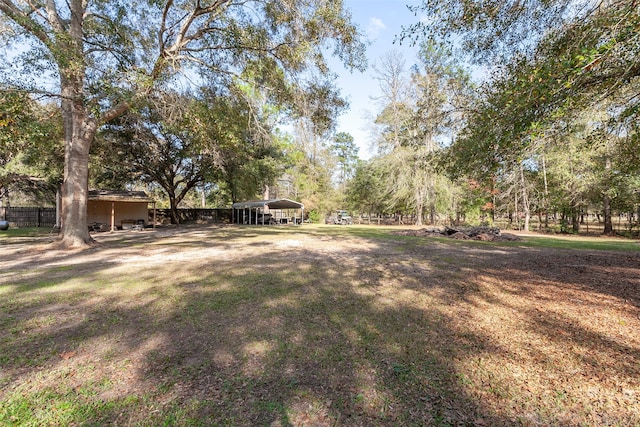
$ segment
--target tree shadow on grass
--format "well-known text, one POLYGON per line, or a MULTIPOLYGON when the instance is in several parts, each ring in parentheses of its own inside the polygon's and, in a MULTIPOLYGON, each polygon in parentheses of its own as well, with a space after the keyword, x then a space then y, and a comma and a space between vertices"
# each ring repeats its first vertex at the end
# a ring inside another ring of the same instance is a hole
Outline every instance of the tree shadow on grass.
MULTIPOLYGON (((404 304, 381 304, 374 291, 360 292, 351 284, 360 274, 357 269, 326 259, 320 263, 292 265, 283 261, 274 261, 258 275, 216 268, 216 273, 197 284, 189 284, 189 296, 164 331, 168 337, 163 348, 158 348, 144 373, 145 377, 159 380, 167 389, 167 394, 176 393, 177 406, 195 408, 190 416, 206 424, 226 423, 245 425, 301 425, 305 424, 330 425, 423 425, 472 424, 478 420, 494 424, 509 424, 468 397, 450 359, 461 350, 447 344, 447 320, 436 314, 404 304)), ((370 281, 368 287, 384 286, 370 281)))
MULTIPOLYGON (((185 242, 191 257, 169 259, 161 266, 142 268, 137 274, 123 273, 121 260, 109 259, 77 274, 61 269, 54 275, 47 269, 16 282, 2 297, 17 299, 4 321, 0 344, 3 370, 0 421, 31 417, 44 407, 58 407, 59 419, 76 423, 160 425, 506 425, 551 422, 562 425, 561 412, 536 403, 536 398, 558 390, 532 390, 529 395, 516 388, 522 379, 498 365, 502 362, 528 363, 534 377, 554 370, 547 359, 533 363, 529 358, 537 350, 544 357, 544 348, 511 349, 498 331, 483 329, 479 312, 495 310, 496 320, 510 311, 526 333, 544 337, 540 343, 569 348, 563 355, 576 355, 569 345, 581 343, 584 356, 607 345, 607 358, 626 354, 627 363, 614 374, 628 379, 638 372, 634 348, 576 324, 560 310, 555 316, 525 310, 509 297, 539 299, 542 308, 549 292, 536 296, 534 290, 579 286, 525 260, 533 252, 478 246, 362 241, 361 246, 337 257, 331 250, 337 241, 329 237, 321 247, 298 247, 296 256, 283 256, 281 248, 254 234, 251 251, 241 251, 233 245, 247 235, 226 231, 224 238, 208 240, 200 236, 185 242), (229 252, 203 262, 195 255, 212 247, 229 252), (19 349, 33 350, 20 360, 19 349), (41 290, 46 291, 40 300, 31 298, 41 290), (482 277, 490 276, 497 282, 487 284, 482 277), (47 280, 43 289, 32 285, 47 280)), ((604 359, 595 357, 589 374, 596 374, 604 359)), ((58 266, 73 263, 73 256, 57 260, 58 266)), ((609 413, 613 422, 626 414, 609 413)), ((138 249, 129 249, 123 255, 133 257, 138 249)), ((583 292, 599 292, 594 285, 583 292)), ((110 257, 109 246, 100 250, 110 257)))
MULTIPOLYGON (((511 389, 520 388, 520 397, 511 396, 529 423, 608 425, 614 424, 633 425, 640 423, 640 400, 637 392, 640 388, 640 255, 636 252, 595 251, 514 247, 490 244, 465 244, 457 247, 456 257, 446 259, 456 280, 448 281, 442 292, 444 300, 456 301, 451 317, 468 318, 462 325, 483 342, 490 342, 504 349, 503 364, 515 372, 509 376, 511 389), (535 405, 522 399, 528 394, 540 402, 535 405)), ((415 246, 411 251, 415 259, 427 257, 438 262, 437 245, 415 246)))

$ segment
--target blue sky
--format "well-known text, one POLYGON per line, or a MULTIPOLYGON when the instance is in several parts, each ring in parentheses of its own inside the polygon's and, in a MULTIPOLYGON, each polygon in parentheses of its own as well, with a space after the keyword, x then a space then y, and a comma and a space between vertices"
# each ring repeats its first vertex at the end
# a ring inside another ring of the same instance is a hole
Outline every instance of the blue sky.
POLYGON ((408 66, 414 63, 417 49, 405 43, 401 45, 394 43, 396 36, 400 34, 402 27, 415 23, 418 18, 407 8, 406 4, 416 4, 418 1, 402 0, 345 0, 345 7, 351 11, 354 23, 367 35, 371 44, 367 50, 367 56, 369 60, 369 68, 363 73, 356 71, 352 73, 339 66, 333 70, 339 74, 337 84, 343 96, 349 100, 351 108, 339 118, 337 131, 351 134, 359 148, 360 157, 364 159, 371 157, 370 143, 368 130, 372 125, 371 121, 377 112, 377 107, 372 97, 378 96, 380 92, 371 65, 388 52, 395 50, 402 52, 408 66))

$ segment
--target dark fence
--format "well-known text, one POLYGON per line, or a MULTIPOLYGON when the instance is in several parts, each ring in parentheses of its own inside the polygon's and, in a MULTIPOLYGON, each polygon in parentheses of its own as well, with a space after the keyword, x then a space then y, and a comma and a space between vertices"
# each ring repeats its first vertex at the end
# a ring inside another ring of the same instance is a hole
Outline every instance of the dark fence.
MULTIPOLYGON (((180 223, 199 221, 197 222, 206 222, 221 223, 230 222, 232 210, 230 209, 203 209, 178 209, 178 216, 180 223)), ((171 213, 170 209, 156 209, 156 219, 157 223, 164 224, 170 223, 171 213)), ((150 219, 152 216, 154 211, 150 210, 150 219)))
MULTIPOLYGON (((5 219, 14 227, 53 227, 56 223, 56 208, 6 207, 0 207, 0 219, 5 219)), ((231 209, 178 209, 178 214, 180 223, 196 221, 222 223, 231 221, 231 209)), ((170 209, 156 209, 156 218, 158 223, 170 223, 170 209)), ((149 218, 153 217, 153 210, 149 210, 149 218)))
POLYGON ((399 214, 393 215, 361 215, 356 216, 352 217, 352 221, 356 224, 379 225, 411 225, 415 224, 416 220, 416 216, 412 214, 407 214, 403 215, 399 214))
POLYGON ((5 207, 0 209, 0 219, 4 218, 7 221, 14 227, 53 227, 56 223, 56 208, 5 207))

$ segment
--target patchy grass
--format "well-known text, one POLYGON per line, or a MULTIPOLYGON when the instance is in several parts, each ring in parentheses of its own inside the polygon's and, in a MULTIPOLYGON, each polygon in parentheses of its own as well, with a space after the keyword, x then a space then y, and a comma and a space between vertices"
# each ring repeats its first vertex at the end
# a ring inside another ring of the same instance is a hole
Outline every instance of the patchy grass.
MULTIPOLYGON (((550 236, 537 236, 527 235, 523 245, 530 247, 548 248, 559 249, 584 250, 627 251, 640 251, 640 241, 636 240, 622 238, 599 236, 570 236, 566 235, 550 236)), ((508 242, 507 245, 514 245, 514 242, 508 242)))
POLYGON ((189 227, 173 230, 98 234, 101 246, 82 252, 54 252, 40 240, 10 240, 3 242, 3 268, 0 272, 0 425, 180 425, 188 426, 213 425, 639 425, 640 417, 640 254, 632 244, 600 246, 594 241, 527 237, 517 244, 469 242, 397 236, 390 232, 398 228, 315 226, 296 227, 189 227))
POLYGON ((32 237, 53 236, 57 235, 58 231, 52 228, 44 227, 11 227, 6 230, 0 230, 0 241, 6 241, 20 237, 32 237))

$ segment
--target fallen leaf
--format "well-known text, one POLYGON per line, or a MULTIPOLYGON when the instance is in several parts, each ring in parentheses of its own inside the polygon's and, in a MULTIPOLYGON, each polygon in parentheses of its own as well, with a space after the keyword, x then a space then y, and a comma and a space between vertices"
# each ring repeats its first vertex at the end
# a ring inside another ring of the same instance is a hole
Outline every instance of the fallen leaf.
POLYGON ((65 360, 66 360, 70 359, 76 355, 76 351, 68 351, 70 352, 65 352, 60 355, 61 358, 65 360))

